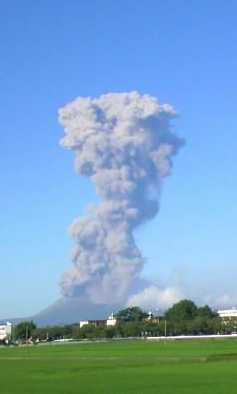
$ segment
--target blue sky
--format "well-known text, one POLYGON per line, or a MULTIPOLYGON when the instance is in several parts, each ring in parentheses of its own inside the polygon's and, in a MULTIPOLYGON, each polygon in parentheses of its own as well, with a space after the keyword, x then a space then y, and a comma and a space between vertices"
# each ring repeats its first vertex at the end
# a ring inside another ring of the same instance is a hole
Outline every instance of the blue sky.
POLYGON ((59 147, 58 142, 64 132, 57 119, 57 109, 78 96, 97 96, 103 93, 135 90, 157 96, 161 103, 168 102, 179 111, 181 117, 173 122, 176 132, 186 140, 186 145, 175 159, 172 176, 165 180, 161 198, 161 208, 158 216, 138 231, 135 236, 147 262, 143 274, 163 286, 175 284, 183 288, 186 296, 201 302, 207 301, 229 307, 237 304, 237 293, 235 281, 237 270, 236 229, 237 225, 237 185, 236 132, 237 50, 236 1, 212 0, 191 1, 187 0, 130 0, 123 2, 89 0, 85 2, 74 0, 48 1, 12 0, 1 3, 0 46, 1 125, 0 168, 1 189, 0 198, 0 260, 1 264, 0 317, 30 315, 49 305, 60 296, 58 281, 61 275, 71 264, 68 256, 72 242, 65 231, 75 217, 82 214, 86 204, 97 201, 92 184, 74 173, 72 154, 59 147))

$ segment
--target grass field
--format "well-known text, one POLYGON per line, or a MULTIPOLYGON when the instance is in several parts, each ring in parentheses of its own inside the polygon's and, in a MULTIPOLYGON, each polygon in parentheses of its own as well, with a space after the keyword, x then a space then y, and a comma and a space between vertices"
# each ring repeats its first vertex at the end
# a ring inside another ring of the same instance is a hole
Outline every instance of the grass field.
POLYGON ((63 344, 32 347, 0 348, 0 394, 74 394, 78 393, 83 394, 115 394, 119 393, 126 394, 155 394, 159 393, 164 394, 204 394, 208 393, 219 394, 237 394, 237 340, 194 340, 190 341, 154 342, 124 342, 63 344))

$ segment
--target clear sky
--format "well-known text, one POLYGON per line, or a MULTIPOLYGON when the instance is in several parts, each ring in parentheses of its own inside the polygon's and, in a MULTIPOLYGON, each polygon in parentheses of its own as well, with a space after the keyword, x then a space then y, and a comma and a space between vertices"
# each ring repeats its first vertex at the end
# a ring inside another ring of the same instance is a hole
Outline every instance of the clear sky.
POLYGON ((78 96, 97 96, 104 93, 136 90, 157 96, 161 103, 168 102, 179 111, 181 117, 173 122, 176 132, 186 140, 186 145, 175 159, 172 176, 165 180, 162 192, 160 214, 138 231, 135 236, 147 262, 143 275, 163 286, 178 284, 183 290, 185 295, 200 303, 209 302, 216 306, 237 306, 237 250, 236 243, 237 209, 236 107, 237 77, 237 2, 233 0, 130 0, 119 2, 108 0, 49 0, 34 1, 28 0, 1 1, 0 46, 1 65, 0 69, 1 105, 0 186, 0 232, 0 318, 11 316, 20 317, 36 313, 60 297, 58 281, 62 273, 71 266, 68 255, 72 242, 65 231, 75 217, 81 215, 86 204, 97 201, 93 187, 89 182, 74 173, 72 153, 59 147, 58 142, 64 132, 57 119, 58 109, 78 96))

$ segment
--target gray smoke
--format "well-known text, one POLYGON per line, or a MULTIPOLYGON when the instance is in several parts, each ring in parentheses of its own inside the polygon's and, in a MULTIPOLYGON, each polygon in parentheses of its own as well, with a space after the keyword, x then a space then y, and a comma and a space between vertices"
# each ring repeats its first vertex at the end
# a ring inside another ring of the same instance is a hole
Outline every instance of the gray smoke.
POLYGON ((77 172, 90 178, 101 201, 90 216, 76 219, 70 227, 69 232, 74 239, 76 244, 71 257, 73 268, 69 271, 65 272, 61 280, 62 293, 67 296, 72 296, 81 292, 87 295, 91 301, 98 303, 124 302, 131 291, 132 285, 142 271, 144 263, 141 253, 134 241, 133 232, 136 227, 155 216, 159 209, 159 193, 162 181, 170 172, 172 165, 172 159, 184 142, 172 133, 170 120, 177 115, 173 107, 167 104, 161 105, 155 97, 148 95, 141 95, 135 91, 129 93, 114 93, 103 95, 98 98, 80 97, 59 110, 59 120, 65 130, 66 135, 61 141, 61 145, 74 151, 75 157, 75 167, 77 172))

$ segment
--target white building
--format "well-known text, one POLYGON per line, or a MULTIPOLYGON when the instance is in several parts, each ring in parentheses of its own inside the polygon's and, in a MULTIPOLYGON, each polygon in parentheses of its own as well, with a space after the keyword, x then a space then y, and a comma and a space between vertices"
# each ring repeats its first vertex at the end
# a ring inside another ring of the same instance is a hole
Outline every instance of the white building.
POLYGON ((82 321, 79 321, 79 327, 81 328, 85 325, 90 325, 96 327, 102 326, 106 326, 106 320, 86 320, 82 321))
POLYGON ((89 324, 89 320, 85 320, 83 321, 79 321, 79 326, 81 329, 84 325, 88 325, 89 324))
POLYGON ((223 310, 218 310, 217 312, 219 316, 225 320, 226 319, 233 318, 237 318, 237 309, 233 307, 234 308, 223 310))
POLYGON ((115 319, 113 312, 108 318, 106 321, 106 325, 109 326, 115 326, 116 322, 116 317, 115 319))
POLYGON ((1 324, 0 327, 0 341, 4 340, 9 337, 11 336, 12 330, 12 323, 8 322, 4 323, 6 324, 1 324))
POLYGON ((112 313, 108 318, 107 320, 89 320, 79 321, 79 327, 81 328, 85 325, 91 325, 95 327, 102 326, 114 326, 116 323, 116 319, 112 313))
POLYGON ((156 308, 157 309, 150 310, 148 313, 147 321, 148 319, 151 322, 159 324, 160 320, 160 318, 157 314, 158 309, 156 308), (152 311, 156 312, 156 314, 153 314, 152 311))

